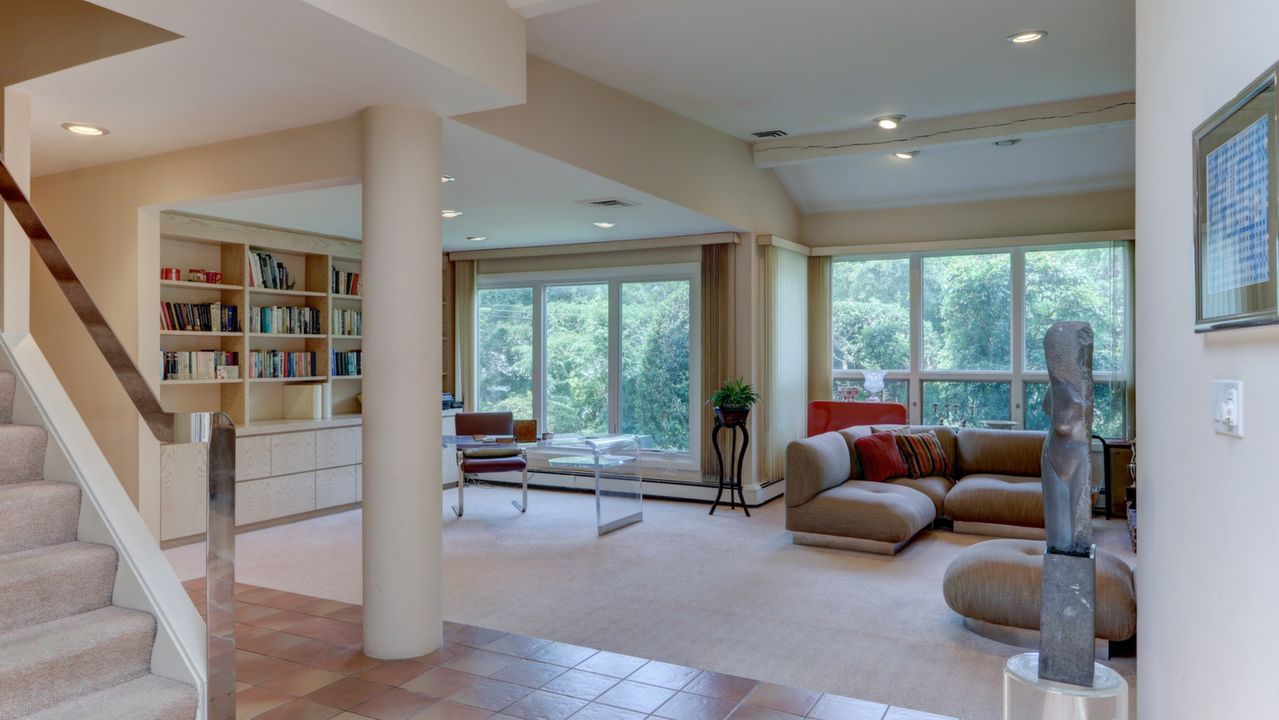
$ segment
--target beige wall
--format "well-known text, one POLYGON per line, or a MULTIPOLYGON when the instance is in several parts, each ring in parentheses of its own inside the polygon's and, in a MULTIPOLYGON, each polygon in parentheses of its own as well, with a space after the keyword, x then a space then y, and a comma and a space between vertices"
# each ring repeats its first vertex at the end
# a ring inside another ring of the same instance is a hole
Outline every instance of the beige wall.
MULTIPOLYGON (((42 177, 34 179, 32 199, 73 266, 134 359, 152 359, 143 365, 153 365, 159 349, 154 323, 158 301, 159 236, 157 209, 189 201, 355 179, 361 175, 361 130, 355 118, 42 177)), ((134 502, 139 502, 139 474, 148 470, 139 463, 140 447, 148 447, 140 437, 136 412, 43 266, 32 260, 31 302, 33 333, 134 502)))
POLYGON ((1279 536, 1274 516, 1279 500, 1274 437, 1279 430, 1278 326, 1194 334, 1193 178, 1190 144, 1194 130, 1279 58, 1274 29, 1279 26, 1279 3, 1250 0, 1137 0, 1136 80, 1140 104, 1136 126, 1137 208, 1137 371, 1145 390, 1137 400, 1143 426, 1138 446, 1140 524, 1138 706, 1139 717, 1161 720, 1275 717, 1279 693, 1274 678, 1274 648, 1279 636, 1275 599, 1279 594, 1279 565, 1272 556, 1279 536), (1212 432, 1210 394, 1213 379, 1238 379, 1244 382, 1244 438, 1232 438, 1212 432))
POLYGON ((715 218, 730 225, 759 233, 797 237, 801 216, 774 172, 754 167, 749 144, 663 108, 530 55, 528 59, 528 102, 524 105, 460 116, 456 120, 559 160, 715 218))
POLYGON ((960 204, 943 204, 914 207, 811 214, 804 217, 802 241, 812 247, 1006 237, 1092 231, 1133 229, 1134 223, 1134 191, 1121 190, 960 204))

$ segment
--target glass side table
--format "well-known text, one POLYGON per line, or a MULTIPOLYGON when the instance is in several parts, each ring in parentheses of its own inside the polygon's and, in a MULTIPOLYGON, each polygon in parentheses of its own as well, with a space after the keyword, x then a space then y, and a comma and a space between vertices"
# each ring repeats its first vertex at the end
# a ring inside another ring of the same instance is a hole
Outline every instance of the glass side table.
POLYGON ((639 439, 633 435, 615 435, 596 438, 566 438, 541 441, 537 446, 567 453, 548 460, 552 468, 592 472, 594 478, 597 518, 597 533, 601 536, 626 526, 643 521, 642 468, 639 439))

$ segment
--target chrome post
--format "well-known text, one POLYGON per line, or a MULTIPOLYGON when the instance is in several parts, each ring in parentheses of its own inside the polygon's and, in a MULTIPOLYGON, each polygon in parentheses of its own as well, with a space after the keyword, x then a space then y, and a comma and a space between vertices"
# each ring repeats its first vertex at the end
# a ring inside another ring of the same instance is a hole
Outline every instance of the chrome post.
POLYGON ((209 447, 207 464, 208 494, 206 537, 206 619, 208 720, 234 720, 236 716, 235 701, 235 580, 234 571, 235 549, 235 478, 236 474, 235 425, 229 416, 218 411, 175 415, 175 436, 178 442, 206 443, 209 447))

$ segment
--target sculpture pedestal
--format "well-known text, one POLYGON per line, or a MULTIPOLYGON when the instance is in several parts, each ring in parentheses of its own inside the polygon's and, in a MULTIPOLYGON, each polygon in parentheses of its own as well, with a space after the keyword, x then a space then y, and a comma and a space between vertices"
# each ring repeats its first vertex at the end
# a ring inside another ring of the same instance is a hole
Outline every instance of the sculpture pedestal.
POLYGON ((1004 671, 1004 720, 1129 720, 1129 691, 1126 681, 1114 671, 1100 664, 1094 664, 1094 684, 1091 688, 1044 680, 1038 677, 1039 653, 1025 653, 1009 658, 1004 671))

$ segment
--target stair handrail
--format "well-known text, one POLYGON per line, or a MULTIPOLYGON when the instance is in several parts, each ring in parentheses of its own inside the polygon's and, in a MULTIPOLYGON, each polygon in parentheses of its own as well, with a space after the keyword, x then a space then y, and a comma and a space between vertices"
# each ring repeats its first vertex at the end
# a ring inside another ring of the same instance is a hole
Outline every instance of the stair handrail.
POLYGON ((199 443, 208 445, 208 497, 206 535, 206 720, 235 720, 234 605, 236 434, 234 421, 223 412, 173 413, 164 410, 159 399, 112 328, 0 155, 0 197, 18 222, 119 382, 157 441, 164 443, 199 443))

